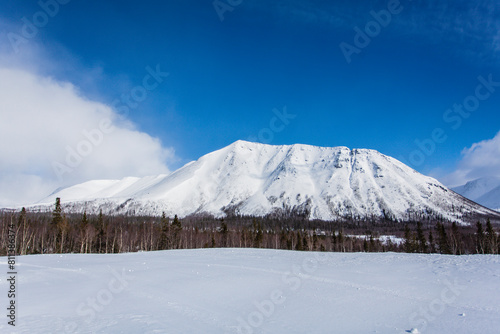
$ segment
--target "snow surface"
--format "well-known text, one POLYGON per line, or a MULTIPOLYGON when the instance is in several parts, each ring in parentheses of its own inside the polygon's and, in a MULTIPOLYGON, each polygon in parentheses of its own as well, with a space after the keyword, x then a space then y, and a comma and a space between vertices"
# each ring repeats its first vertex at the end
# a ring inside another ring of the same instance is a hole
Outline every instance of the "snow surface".
MULTIPOLYGON (((18 257, 18 317, 15 329, 8 325, 4 314, 0 327, 0 333, 215 333, 343 333, 435 333, 497 333, 500 326, 500 256, 491 255, 453 256, 385 253, 321 253, 250 249, 198 249, 110 255, 38 255, 18 257)), ((0 283, 2 302, 5 306, 7 285, 3 274, 0 283)), ((0 265, 7 269, 7 258, 0 257, 0 265)))
POLYGON ((465 197, 470 199, 484 206, 497 211, 500 211, 500 177, 484 177, 468 182, 464 185, 453 188, 451 189, 465 197))
POLYGON ((305 215, 311 219, 332 220, 347 217, 381 217, 385 215, 398 219, 408 219, 412 213, 441 215, 451 220, 461 221, 461 217, 470 213, 493 214, 490 210, 477 205, 450 191, 435 179, 425 176, 396 160, 373 150, 338 147, 329 148, 297 144, 293 145, 273 146, 242 141, 238 141, 222 149, 210 153, 170 174, 140 178, 128 178, 121 180, 111 180, 92 181, 61 190, 40 201, 39 207, 52 206, 56 197, 60 197, 67 211, 97 213, 101 208, 106 213, 161 215, 164 210, 168 216, 207 213, 219 217, 225 215, 228 210, 237 214, 262 216, 275 212, 291 212, 305 215))

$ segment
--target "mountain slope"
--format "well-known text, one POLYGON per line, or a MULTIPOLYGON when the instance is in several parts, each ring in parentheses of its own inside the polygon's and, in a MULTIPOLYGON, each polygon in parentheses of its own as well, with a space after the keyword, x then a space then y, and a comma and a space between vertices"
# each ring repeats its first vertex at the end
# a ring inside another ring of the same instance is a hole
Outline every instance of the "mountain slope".
POLYGON ((486 207, 493 209, 497 211, 500 211, 500 186, 497 187, 478 198, 476 202, 486 207))
POLYGON ((500 211, 500 177, 484 177, 468 182, 464 185, 457 187, 451 189, 465 197, 470 199, 484 206, 495 210, 500 211))
POLYGON ((181 216, 207 213, 218 217, 229 213, 263 216, 269 214, 299 214, 311 219, 329 220, 352 217, 381 217, 386 216, 397 219, 409 219, 416 214, 427 215, 440 215, 448 219, 462 221, 463 217, 473 214, 492 214, 489 210, 478 205, 447 189, 435 179, 425 176, 396 160, 373 150, 338 147, 329 148, 304 145, 291 145, 275 146, 238 141, 222 149, 210 153, 170 174, 143 178, 128 178, 121 180, 93 181, 67 188, 53 194, 40 202, 39 206, 52 205, 56 197, 61 197, 66 209, 72 211, 96 212, 100 209, 110 213, 150 214, 159 215, 164 211, 170 216, 177 214, 181 216))

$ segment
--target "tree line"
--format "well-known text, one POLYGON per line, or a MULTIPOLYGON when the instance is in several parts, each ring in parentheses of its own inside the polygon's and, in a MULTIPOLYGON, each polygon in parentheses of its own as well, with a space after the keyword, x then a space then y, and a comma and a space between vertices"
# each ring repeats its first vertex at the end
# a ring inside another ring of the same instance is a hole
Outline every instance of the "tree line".
POLYGON ((405 225, 403 248, 406 253, 435 253, 461 255, 464 254, 500 254, 500 242, 499 233, 495 231, 489 218, 486 221, 486 231, 480 221, 476 222, 475 227, 469 226, 459 226, 455 221, 447 228, 443 223, 437 222, 434 229, 429 230, 426 236, 422 228, 422 224, 417 222, 415 231, 411 230, 408 225, 405 225))
POLYGON ((466 254, 500 254, 499 234, 488 219, 483 224, 480 220, 473 226, 465 226, 430 218, 403 223, 389 219, 384 220, 356 219, 344 221, 313 221, 300 217, 252 217, 230 216, 222 219, 206 216, 193 216, 180 219, 176 216, 169 218, 164 213, 161 217, 104 215, 101 210, 98 215, 63 213, 59 197, 55 203, 53 211, 48 213, 30 212, 23 208, 20 212, 12 212, 4 211, 0 213, 0 255, 7 255, 8 224, 14 223, 16 231, 16 254, 91 253, 116 253, 178 249, 209 248, 264 248, 305 251, 364 252, 400 252, 417 253, 466 254), (395 237, 382 239, 387 234, 395 237))

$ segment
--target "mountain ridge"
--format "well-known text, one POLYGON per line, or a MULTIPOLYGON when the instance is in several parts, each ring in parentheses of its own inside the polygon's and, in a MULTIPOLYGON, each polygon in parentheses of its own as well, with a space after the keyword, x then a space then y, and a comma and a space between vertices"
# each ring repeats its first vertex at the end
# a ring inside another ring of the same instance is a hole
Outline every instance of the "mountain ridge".
POLYGON ((160 215, 163 211, 172 216, 177 213, 180 217, 195 214, 207 214, 220 217, 230 214, 260 216, 293 214, 311 219, 330 220, 354 218, 382 217, 399 220, 431 215, 462 222, 472 214, 492 214, 490 210, 482 207, 449 190, 436 180, 421 174, 397 160, 374 150, 366 149, 350 149, 344 146, 324 147, 300 144, 288 145, 270 145, 248 142, 239 140, 219 150, 209 153, 169 174, 135 178, 131 177, 120 180, 106 180, 90 181, 64 189, 40 201, 35 207, 52 205, 56 197, 60 197, 67 211, 94 212, 98 210, 114 214, 139 214, 160 215))
POLYGON ((500 211, 500 177, 483 177, 470 181, 463 185, 452 188, 452 190, 469 199, 493 210, 500 211))

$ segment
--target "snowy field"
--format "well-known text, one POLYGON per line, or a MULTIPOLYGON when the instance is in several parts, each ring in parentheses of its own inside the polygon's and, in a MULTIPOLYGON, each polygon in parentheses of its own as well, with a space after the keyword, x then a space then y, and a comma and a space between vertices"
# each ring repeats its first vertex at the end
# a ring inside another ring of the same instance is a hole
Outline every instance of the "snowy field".
POLYGON ((16 328, 9 326, 5 317, 7 304, 6 257, 0 257, 1 267, 5 269, 0 282, 3 319, 0 324, 0 333, 243 333, 410 333, 500 333, 500 256, 455 256, 382 253, 320 253, 246 249, 204 249, 111 255, 45 255, 17 257, 19 275, 16 328))

